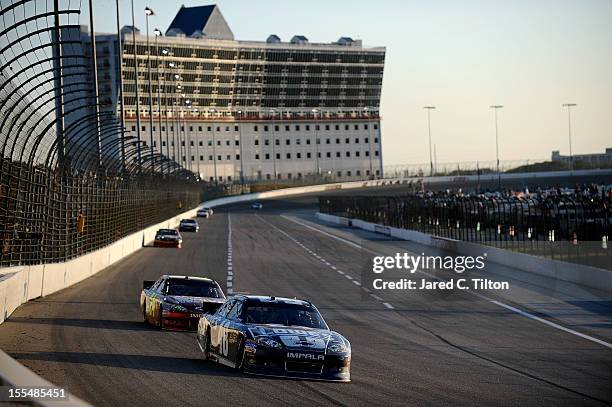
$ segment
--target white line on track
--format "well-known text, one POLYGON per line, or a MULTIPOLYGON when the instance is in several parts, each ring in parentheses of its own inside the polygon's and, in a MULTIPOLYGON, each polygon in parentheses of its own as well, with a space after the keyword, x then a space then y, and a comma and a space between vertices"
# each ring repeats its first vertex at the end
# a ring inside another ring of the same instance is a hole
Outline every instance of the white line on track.
POLYGON ((227 278, 226 283, 227 291, 227 295, 232 295, 233 291, 233 270, 232 255, 233 251, 232 246, 232 236, 231 219, 231 215, 228 211, 227 220, 228 218, 228 227, 227 250, 227 278))
MULTIPOLYGON (((359 281, 353 279, 353 277, 347 274, 340 270, 318 254, 313 251, 306 246, 301 242, 283 230, 271 223, 265 220, 258 215, 254 215, 262 221, 266 223, 288 238, 293 242, 302 248, 311 255, 322 262, 332 270, 337 272, 338 274, 343 275, 350 281, 354 283, 355 285, 360 287, 365 291, 369 293, 370 292, 367 288, 361 287, 361 284, 359 281)), ((383 303, 384 306, 389 309, 393 309, 395 308, 388 303, 383 303)), ((382 298, 376 296, 375 300, 376 299, 381 302, 383 301, 382 298)), ((309 226, 301 223, 299 224, 309 228, 309 226)), ((281 215, 283 218, 288 219, 286 216, 281 215)), ((334 235, 329 235, 332 237, 334 235)))
MULTIPOLYGON (((465 291, 470 294, 474 295, 491 303, 506 309, 522 316, 541 323, 551 327, 582 338, 598 344, 610 349, 612 349, 612 343, 607 342, 602 340, 563 326, 532 314, 504 303, 488 297, 482 294, 471 291, 465 291)), ((357 244, 351 241, 322 230, 294 219, 285 215, 280 215, 285 219, 329 237, 378 256, 381 254, 357 244)), ((421 270, 416 270, 419 272, 437 280, 446 281, 434 275, 421 270)), ((390 303, 383 303, 388 309, 395 309, 390 303)), ((382 301, 380 297, 371 293, 370 295, 377 300, 382 301)), ((363 291, 368 288, 362 287, 363 291)))

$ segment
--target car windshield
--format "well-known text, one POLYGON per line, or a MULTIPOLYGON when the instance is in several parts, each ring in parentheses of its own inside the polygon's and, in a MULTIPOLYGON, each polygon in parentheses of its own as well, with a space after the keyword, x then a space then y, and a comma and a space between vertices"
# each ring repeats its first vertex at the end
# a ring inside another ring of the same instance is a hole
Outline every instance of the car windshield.
POLYGON ((186 224, 195 224, 197 223, 193 220, 182 220, 181 223, 186 224))
POLYGON ((157 232, 158 235, 169 236, 174 236, 178 234, 179 233, 175 230, 169 229, 162 229, 157 232))
POLYGON ((328 329, 328 328, 322 317, 314 307, 304 305, 282 304, 252 304, 247 306, 246 313, 246 323, 251 324, 276 324, 288 326, 297 326, 322 329, 328 329))
POLYGON ((216 283, 209 281, 186 279, 169 279, 166 288, 166 295, 199 297, 220 298, 225 298, 223 294, 216 283))

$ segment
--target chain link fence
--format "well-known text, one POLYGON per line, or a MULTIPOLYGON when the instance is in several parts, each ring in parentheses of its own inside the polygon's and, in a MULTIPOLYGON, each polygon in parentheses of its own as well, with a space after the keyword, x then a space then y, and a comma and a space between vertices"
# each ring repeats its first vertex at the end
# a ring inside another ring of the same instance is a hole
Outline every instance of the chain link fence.
POLYGON ((382 225, 418 231, 440 237, 473 242, 545 257, 605 268, 612 269, 612 257, 608 248, 608 239, 612 231, 612 198, 604 190, 597 196, 559 196, 543 198, 488 197, 476 196, 403 196, 399 197, 361 196, 327 196, 319 198, 319 208, 322 213, 362 220, 382 225))

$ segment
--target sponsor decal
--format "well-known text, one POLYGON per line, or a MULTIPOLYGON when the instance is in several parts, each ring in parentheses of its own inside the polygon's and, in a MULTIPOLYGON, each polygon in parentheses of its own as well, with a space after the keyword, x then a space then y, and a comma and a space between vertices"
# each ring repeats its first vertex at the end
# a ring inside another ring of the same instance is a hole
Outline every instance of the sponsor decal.
POLYGON ((292 359, 305 360, 320 361, 324 360, 324 355, 322 354, 300 353, 296 352, 288 352, 286 357, 292 359))

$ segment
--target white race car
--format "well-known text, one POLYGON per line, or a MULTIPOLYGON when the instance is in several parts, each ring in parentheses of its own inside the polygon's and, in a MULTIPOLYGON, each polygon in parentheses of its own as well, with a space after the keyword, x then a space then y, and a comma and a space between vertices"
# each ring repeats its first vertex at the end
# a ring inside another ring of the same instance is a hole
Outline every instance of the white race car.
POLYGON ((255 202, 251 204, 250 208, 256 210, 261 210, 263 208, 263 204, 259 202, 255 202))
POLYGON ((213 212, 211 208, 207 208, 205 207, 197 210, 196 215, 198 217, 209 218, 212 214, 213 212))

